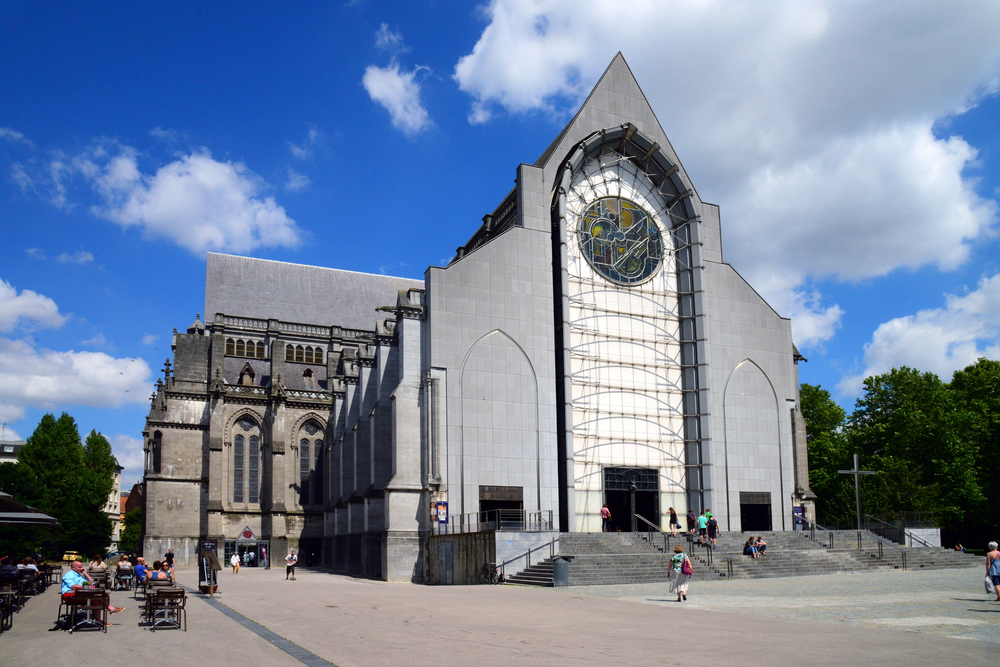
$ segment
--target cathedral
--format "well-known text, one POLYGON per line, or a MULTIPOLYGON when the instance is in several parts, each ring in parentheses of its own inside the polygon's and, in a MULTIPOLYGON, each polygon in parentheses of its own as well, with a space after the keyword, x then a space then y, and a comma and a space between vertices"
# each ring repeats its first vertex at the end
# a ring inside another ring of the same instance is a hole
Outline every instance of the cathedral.
POLYGON ((701 200, 621 54, 617 55, 574 118, 534 162, 516 166, 516 183, 445 267, 428 266, 422 281, 217 254, 207 257, 205 316, 172 337, 173 358, 156 387, 144 434, 146 458, 144 552, 155 556, 171 547, 185 558, 205 539, 217 542, 220 556, 265 566, 295 547, 301 562, 390 581, 431 581, 430 539, 445 526, 473 526, 492 510, 516 511, 556 532, 601 532, 601 507, 609 505, 613 530, 634 530, 633 514, 666 529, 670 511, 711 510, 725 531, 792 530, 795 512, 811 513, 804 422, 799 409, 798 362, 789 320, 779 316, 723 258, 719 207, 701 200))

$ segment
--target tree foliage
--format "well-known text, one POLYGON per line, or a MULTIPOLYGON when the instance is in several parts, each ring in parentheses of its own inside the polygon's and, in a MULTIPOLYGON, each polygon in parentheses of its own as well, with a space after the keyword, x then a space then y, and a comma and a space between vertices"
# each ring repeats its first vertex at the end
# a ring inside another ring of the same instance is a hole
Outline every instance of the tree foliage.
POLYGON ((57 420, 52 414, 46 414, 18 453, 18 463, 0 466, 0 488, 28 504, 58 519, 63 529, 22 527, 5 534, 0 548, 13 553, 23 553, 40 549, 46 556, 58 558, 64 550, 74 550, 87 555, 105 551, 110 542, 113 522, 103 510, 114 487, 115 462, 110 444, 104 436, 93 430, 82 443, 75 420, 64 412, 57 420))
POLYGON ((853 479, 836 471, 853 467, 853 455, 858 452, 862 468, 880 473, 861 479, 863 512, 873 515, 915 511, 935 513, 940 527, 960 530, 971 525, 997 525, 1000 520, 1000 480, 996 454, 1000 449, 1000 362, 984 359, 956 373, 949 385, 934 375, 903 366, 865 380, 863 393, 849 417, 822 388, 804 384, 801 388, 801 408, 809 425, 807 431, 810 465, 810 484, 816 495, 820 523, 849 524, 855 515, 853 479))
POLYGON ((142 507, 137 507, 125 514, 123 521, 123 529, 119 541, 119 549, 124 552, 133 552, 138 550, 141 531, 142 515, 142 507))

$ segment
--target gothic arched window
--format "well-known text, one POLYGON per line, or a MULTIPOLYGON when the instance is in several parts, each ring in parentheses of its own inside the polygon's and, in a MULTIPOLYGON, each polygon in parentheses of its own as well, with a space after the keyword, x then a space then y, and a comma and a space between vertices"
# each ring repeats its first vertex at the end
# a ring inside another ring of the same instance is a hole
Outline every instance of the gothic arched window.
POLYGON ((241 339, 236 341, 236 346, 235 348, 236 356, 242 357, 245 356, 245 342, 241 339))
POLYGON ((300 505, 309 505, 309 478, 311 461, 310 452, 310 444, 308 440, 304 438, 300 441, 300 505))
POLYGON ((314 364, 323 364, 323 350, 319 348, 314 349, 314 364))
POLYGON ((228 356, 235 356, 235 341, 232 339, 227 339, 226 343, 225 354, 228 356))
POLYGON ((304 362, 304 348, 300 345, 295 347, 295 362, 304 362))
POLYGON ((153 437, 150 466, 153 473, 161 473, 162 451, 162 435, 160 431, 155 431, 153 437))
POLYGON ((234 440, 233 451, 233 503, 240 503, 244 502, 244 461, 245 457, 244 446, 245 443, 243 435, 237 435, 234 440))
POLYGON ((265 358, 265 345, 261 342, 256 342, 256 357, 261 359, 265 358))
POLYGON ((324 465, 323 454, 323 440, 317 440, 314 442, 315 456, 315 464, 313 476, 313 502, 317 505, 322 505, 324 501, 323 469, 324 465))
POLYGON ((294 348, 291 344, 287 345, 286 344, 285 359, 286 362, 294 362, 294 348))
POLYGON ((313 362, 313 351, 312 347, 305 347, 304 362, 310 364, 313 362))
POLYGON ((249 437, 248 496, 248 503, 259 503, 260 461, 260 438, 256 434, 249 437))

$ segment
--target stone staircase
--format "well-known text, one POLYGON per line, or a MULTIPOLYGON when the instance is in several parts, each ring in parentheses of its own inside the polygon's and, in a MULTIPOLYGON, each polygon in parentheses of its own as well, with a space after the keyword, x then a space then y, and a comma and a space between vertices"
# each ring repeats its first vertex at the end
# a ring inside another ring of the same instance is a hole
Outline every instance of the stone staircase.
MULTIPOLYGON (((727 577, 728 572, 727 559, 715 550, 710 556, 708 548, 687 541, 685 534, 672 539, 666 545, 661 534, 635 533, 565 533, 560 535, 559 556, 569 560, 569 585, 595 585, 660 582, 667 581, 673 546, 680 544, 692 560, 696 577, 704 580, 727 577)), ((856 531, 818 531, 815 539, 803 532, 773 532, 759 533, 768 544, 765 555, 757 560, 741 554, 749 533, 721 533, 717 541, 717 548, 732 557, 732 578, 743 579, 888 571, 902 568, 901 552, 883 544, 881 559, 878 552, 878 541, 873 534, 863 532, 862 547, 859 551, 856 531)), ((901 547, 906 554, 907 570, 965 567, 979 563, 976 557, 943 549, 901 547)), ((508 578, 507 583, 540 586, 552 586, 552 560, 548 559, 508 578)))

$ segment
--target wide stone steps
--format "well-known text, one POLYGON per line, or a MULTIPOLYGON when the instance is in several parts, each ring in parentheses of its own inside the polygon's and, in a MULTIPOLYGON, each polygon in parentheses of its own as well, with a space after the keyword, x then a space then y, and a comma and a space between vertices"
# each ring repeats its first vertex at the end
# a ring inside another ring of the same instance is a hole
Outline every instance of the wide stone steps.
MULTIPOLYGON (((692 559, 696 579, 706 580, 726 577, 728 572, 726 558, 716 551, 712 551, 710 564, 708 549, 681 535, 665 544, 662 535, 642 533, 573 533, 560 535, 560 556, 569 559, 569 585, 589 585, 664 582, 668 579, 673 546, 680 544, 692 559)), ((878 543, 874 536, 863 533, 862 550, 857 549, 857 531, 831 531, 832 535, 818 532, 813 540, 807 532, 775 532, 759 533, 768 544, 765 555, 758 559, 742 555, 743 546, 749 534, 721 533, 716 547, 732 556, 732 575, 734 579, 744 579, 889 571, 902 568, 901 551, 887 545, 882 546, 883 557, 878 559, 878 543), (835 548, 827 548, 832 539, 835 548)), ((908 570, 967 567, 978 562, 976 557, 943 549, 927 548, 901 548, 906 554, 908 570)), ((552 561, 548 559, 508 578, 509 583, 552 586, 552 561)))

